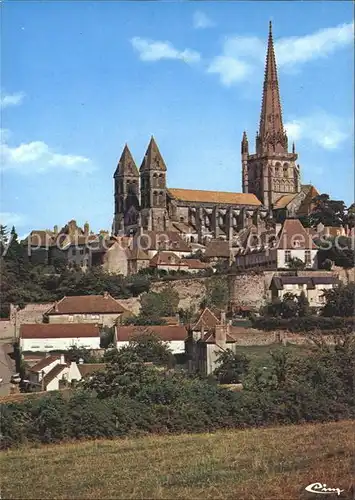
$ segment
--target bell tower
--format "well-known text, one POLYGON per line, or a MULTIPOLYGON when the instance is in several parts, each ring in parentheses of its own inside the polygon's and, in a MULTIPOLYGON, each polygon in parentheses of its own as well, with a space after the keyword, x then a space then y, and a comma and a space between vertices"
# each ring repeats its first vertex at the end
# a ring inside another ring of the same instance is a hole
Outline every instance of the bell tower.
POLYGON ((131 229, 135 230, 138 222, 139 206, 139 172, 127 144, 126 143, 114 174, 114 198, 115 204, 113 230, 113 234, 123 233, 125 234, 129 233, 131 229))
POLYGON ((281 104, 272 29, 272 23, 270 22, 264 79, 259 129, 256 135, 255 154, 249 154, 248 142, 244 131, 242 142, 242 166, 243 192, 255 194, 267 209, 271 209, 276 201, 284 195, 295 194, 301 190, 299 166, 295 164, 298 157, 293 144, 292 152, 288 152, 288 140, 286 132, 283 127, 281 104))
POLYGON ((166 194, 167 189, 166 184, 166 173, 167 169, 163 158, 153 136, 152 135, 140 168, 141 206, 141 221, 143 229, 149 230, 160 231, 166 230, 167 211, 166 194))

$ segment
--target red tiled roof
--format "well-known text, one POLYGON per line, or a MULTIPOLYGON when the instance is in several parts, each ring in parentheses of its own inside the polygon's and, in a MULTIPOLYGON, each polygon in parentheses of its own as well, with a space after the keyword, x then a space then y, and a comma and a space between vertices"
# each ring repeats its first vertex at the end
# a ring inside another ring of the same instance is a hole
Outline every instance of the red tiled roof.
POLYGON ((204 328, 205 329, 211 329, 213 328, 220 323, 219 319, 216 316, 210 309, 206 307, 201 314, 198 320, 194 326, 191 328, 195 331, 200 331, 204 328))
POLYGON ((121 314, 128 311, 115 299, 111 295, 107 294, 107 296, 103 295, 95 295, 71 296, 65 297, 55 304, 46 314, 50 315, 71 314, 105 314, 114 313, 121 314))
POLYGON ((48 366, 54 362, 58 360, 60 360, 60 355, 53 355, 42 358, 38 363, 37 363, 30 368, 30 371, 35 372, 41 372, 44 368, 48 366))
POLYGON ((248 193, 221 192, 219 191, 195 190, 175 188, 169 188, 168 193, 171 197, 181 201, 190 202, 196 202, 239 205, 251 205, 260 206, 261 203, 254 194, 248 193))
POLYGON ((94 337, 99 337, 100 335, 99 329, 97 325, 88 323, 66 324, 55 323, 49 324, 41 323, 43 324, 22 324, 20 328, 20 337, 23 339, 34 339, 67 338, 94 337))
POLYGON ((198 259, 183 259, 182 262, 182 264, 186 265, 191 269, 204 269, 210 266, 207 263, 203 262, 202 262, 198 259))
POLYGON ((136 336, 147 333, 148 334, 155 334, 159 336, 163 341, 184 341, 187 337, 187 332, 185 327, 180 325, 159 325, 139 326, 122 326, 117 328, 117 342, 128 341, 136 336))
POLYGON ((279 249, 297 249, 295 248, 304 249, 315 249, 317 248, 315 244, 312 239, 312 237, 306 230, 298 219, 286 219, 283 224, 279 238, 278 236, 279 241, 277 247, 279 249))
POLYGON ((205 257, 210 258, 229 258, 231 253, 230 247, 230 243, 227 241, 220 240, 214 239, 216 240, 211 240, 206 247, 205 256, 205 257))
POLYGON ((167 251, 159 251, 150 261, 150 266, 152 267, 156 267, 160 265, 173 266, 175 266, 180 267, 182 263, 181 264, 181 260, 175 253, 167 251))

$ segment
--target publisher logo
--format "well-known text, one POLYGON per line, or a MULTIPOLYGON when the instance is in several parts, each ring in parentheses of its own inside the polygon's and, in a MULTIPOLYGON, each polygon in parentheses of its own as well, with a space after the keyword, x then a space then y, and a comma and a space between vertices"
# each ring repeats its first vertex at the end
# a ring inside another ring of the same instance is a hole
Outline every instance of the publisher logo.
POLYGON ((329 487, 324 483, 316 482, 306 486, 305 490, 312 493, 321 494, 332 494, 336 493, 338 496, 344 491, 339 488, 333 488, 329 487))

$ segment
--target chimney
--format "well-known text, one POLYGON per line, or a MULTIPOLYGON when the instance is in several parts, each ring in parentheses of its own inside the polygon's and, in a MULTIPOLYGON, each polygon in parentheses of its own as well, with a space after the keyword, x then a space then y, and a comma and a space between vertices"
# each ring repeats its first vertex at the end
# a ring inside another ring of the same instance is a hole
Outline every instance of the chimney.
POLYGON ((176 317, 177 324, 180 325, 180 318, 179 313, 176 313, 175 317, 176 317))
POLYGON ((106 299, 109 297, 109 293, 106 291, 103 293, 103 297, 106 299))
POLYGON ((226 323, 226 315, 225 311, 222 311, 221 314, 220 321, 221 325, 225 325, 226 323))
POLYGON ((226 344, 227 338, 226 340, 227 332, 227 326, 225 325, 216 325, 215 330, 215 342, 218 347, 222 349, 226 349, 226 344))
POLYGON ((60 354, 60 364, 66 364, 65 357, 65 355, 64 354, 60 354))
POLYGON ((54 304, 54 311, 57 312, 58 312, 58 305, 57 300, 54 304))
POLYGON ((87 236, 89 235, 90 228, 88 223, 87 221, 84 225, 84 235, 87 236))
POLYGON ((53 232, 56 234, 58 234, 58 227, 56 224, 53 229, 53 232))

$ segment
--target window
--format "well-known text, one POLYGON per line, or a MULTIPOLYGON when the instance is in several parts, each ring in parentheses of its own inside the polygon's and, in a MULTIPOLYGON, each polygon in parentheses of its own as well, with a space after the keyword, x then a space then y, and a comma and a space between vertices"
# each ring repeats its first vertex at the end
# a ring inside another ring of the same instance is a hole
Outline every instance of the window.
POLYGON ((305 261, 306 265, 309 264, 311 264, 311 252, 310 250, 306 250, 305 253, 305 261))
POLYGON ((283 170, 283 175, 286 179, 288 175, 288 171, 287 167, 284 167, 283 170))
POLYGON ((285 253, 285 263, 286 263, 290 262, 291 258, 291 252, 290 250, 286 250, 285 253))
POLYGON ((72 251, 72 255, 75 256, 76 254, 76 248, 73 248, 72 251))

